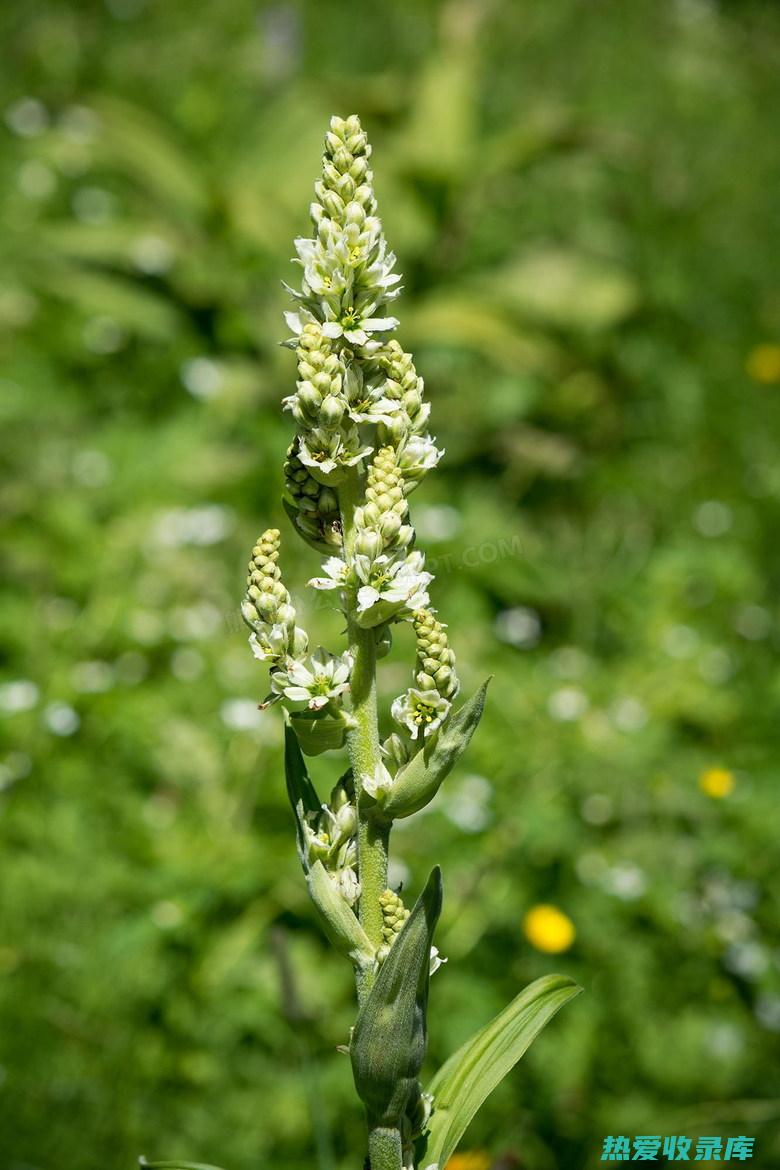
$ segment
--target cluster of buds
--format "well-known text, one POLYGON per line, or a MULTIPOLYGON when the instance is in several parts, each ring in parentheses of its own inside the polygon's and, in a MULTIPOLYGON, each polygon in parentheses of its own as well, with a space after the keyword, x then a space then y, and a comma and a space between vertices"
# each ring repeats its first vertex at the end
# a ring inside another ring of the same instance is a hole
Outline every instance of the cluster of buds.
POLYGON ((414 530, 408 522, 409 510, 405 494, 403 472, 399 469, 397 451, 388 445, 377 452, 368 471, 365 493, 366 503, 355 510, 354 520, 357 531, 355 550, 357 554, 375 558, 387 551, 400 552, 408 549, 414 539, 414 530))
POLYGON ((351 908, 357 903, 360 893, 360 886, 356 872, 357 860, 357 845, 356 841, 357 817, 352 786, 340 781, 331 792, 330 803, 322 805, 321 811, 308 813, 303 823, 304 845, 306 852, 305 865, 308 870, 317 860, 322 863, 333 885, 351 908))
POLYGON ((414 614, 412 621, 416 637, 416 666, 413 686, 395 700, 392 706, 392 715, 397 722, 408 729, 414 738, 429 736, 439 728, 450 711, 452 700, 458 692, 459 684, 455 668, 455 656, 449 645, 444 626, 430 609, 422 609, 414 614))
POLYGON ((251 630, 250 645, 256 657, 275 666, 290 659, 300 659, 305 655, 308 645, 308 638, 304 630, 296 626, 296 613, 287 590, 282 582, 279 564, 280 532, 276 529, 269 529, 261 535, 253 549, 248 568, 247 590, 241 609, 243 618, 251 630))
POLYGON ((397 296, 400 277, 393 272, 396 257, 388 249, 376 209, 372 174, 369 164, 371 148, 356 116, 345 119, 333 118, 326 136, 321 178, 315 183, 315 199, 310 209, 316 235, 312 238, 300 238, 295 241, 298 262, 303 268, 302 290, 290 290, 301 306, 300 314, 287 316, 294 333, 299 333, 306 320, 322 321, 325 337, 342 339, 352 346, 379 347, 372 335, 392 330, 399 323, 393 317, 377 317, 376 313, 397 296))
POLYGON ((426 473, 436 466, 443 454, 427 430, 431 406, 423 398, 424 385, 422 377, 417 373, 411 354, 405 352, 395 339, 389 339, 374 356, 372 366, 384 372, 383 394, 395 406, 390 418, 382 421, 378 428, 379 441, 397 447, 399 467, 403 475, 404 489, 407 495, 419 484, 426 473))
POLYGON ((379 899, 382 915, 382 933, 386 951, 390 948, 410 915, 410 910, 406 908, 400 895, 390 889, 386 889, 379 899))
POLYGON ((298 455, 299 440, 297 436, 288 450, 284 468, 285 484, 289 498, 284 501, 287 511, 297 530, 306 542, 319 551, 329 553, 341 548, 343 539, 337 493, 313 477, 298 455))

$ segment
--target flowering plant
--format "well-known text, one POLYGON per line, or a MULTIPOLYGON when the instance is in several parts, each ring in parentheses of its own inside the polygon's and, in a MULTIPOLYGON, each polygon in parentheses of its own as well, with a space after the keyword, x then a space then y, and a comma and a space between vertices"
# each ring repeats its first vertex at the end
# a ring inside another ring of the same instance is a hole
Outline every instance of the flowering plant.
POLYGON ((285 706, 286 783, 295 818, 298 852, 312 900, 330 942, 354 965, 359 1009, 348 1047, 357 1091, 367 1111, 369 1170, 443 1170, 476 1110, 558 1008, 580 991, 568 977, 551 976, 538 980, 448 1060, 424 1088, 420 1080, 427 1039, 426 1018, 430 976, 443 962, 432 940, 442 904, 441 872, 435 867, 412 909, 388 883, 388 854, 392 824, 428 805, 468 744, 483 713, 487 682, 456 709, 459 681, 445 626, 430 605, 432 577, 416 544, 408 498, 443 454, 428 429, 430 409, 412 359, 392 335, 399 321, 387 312, 399 292, 394 256, 385 242, 373 189, 369 143, 357 117, 332 118, 311 213, 315 234, 294 242, 302 274, 301 289, 289 289, 298 307, 285 315, 297 359, 297 390, 282 402, 297 426, 285 463, 286 510, 298 534, 327 559, 310 586, 337 594, 346 622, 347 648, 338 655, 320 649, 310 657, 308 635, 301 627, 279 567, 280 532, 269 528, 253 548, 243 612, 253 653, 270 667, 270 691, 264 703, 285 706), (376 681, 377 661, 389 651, 394 625, 409 623, 417 641, 412 684, 391 703, 392 732, 380 737, 376 681), (349 765, 324 804, 311 779, 304 757, 345 750, 349 765))

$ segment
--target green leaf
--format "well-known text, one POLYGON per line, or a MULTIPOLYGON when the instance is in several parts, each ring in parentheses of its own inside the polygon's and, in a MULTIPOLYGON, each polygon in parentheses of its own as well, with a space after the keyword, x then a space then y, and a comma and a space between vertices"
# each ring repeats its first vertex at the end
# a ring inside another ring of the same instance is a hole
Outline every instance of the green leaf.
POLYGON ((201 219, 210 207, 210 192, 194 151, 183 148, 173 136, 167 123, 136 104, 113 97, 103 96, 94 102, 101 124, 101 132, 95 144, 95 150, 101 158, 125 172, 138 185, 156 198, 160 206, 179 220, 183 213, 194 219, 201 219))
POLYGON ((487 688, 491 679, 487 679, 475 694, 452 715, 438 737, 432 750, 423 747, 396 776, 391 793, 382 808, 382 815, 394 819, 400 819, 411 815, 427 805, 433 799, 442 783, 466 749, 478 725, 484 710, 487 688))
POLYGON ((538 250, 510 263, 507 267, 492 274, 490 288, 493 295, 500 291, 503 302, 531 320, 566 329, 596 331, 614 327, 636 310, 640 300, 639 289, 632 275, 617 265, 569 250, 547 248, 538 250))
POLYGON ((357 967, 362 969, 372 964, 375 958, 375 950, 351 908, 332 883, 321 861, 316 859, 307 876, 307 884, 311 898, 318 912, 323 930, 331 943, 339 952, 347 956, 357 967))
POLYGON ((432 936, 441 910, 442 896, 441 872, 436 866, 410 916, 393 944, 359 1013, 350 1045, 350 1052, 356 1089, 366 1107, 370 1127, 399 1128, 418 1084, 418 1077, 427 1046, 427 1007, 432 936))
POLYGON ((142 1155, 139 1159, 139 1167, 143 1170, 221 1170, 221 1168, 207 1164, 173 1160, 153 1161, 149 1161, 142 1155))
POLYGON ((54 265, 40 270, 35 276, 36 287, 86 314, 110 317, 125 330, 156 341, 170 342, 170 337, 182 334, 183 322, 176 308, 162 296, 124 278, 68 265, 54 265))
POLYGON ((482 1103, 519 1060, 545 1025, 565 1003, 579 994, 582 989, 565 975, 550 975, 539 979, 527 987, 492 1021, 472 1037, 448 1060, 434 1077, 427 1089, 434 1097, 434 1109, 424 1141, 424 1165, 431 1163, 444 1167, 482 1103))
POLYGON ((287 790, 296 820, 296 836, 299 856, 304 872, 308 872, 308 858, 303 827, 307 813, 320 813, 321 803, 309 777, 296 732, 291 725, 289 717, 285 715, 285 773, 287 790))
POLYGON ((295 731, 300 748, 307 756, 316 756, 326 751, 340 749, 344 745, 346 734, 346 726, 344 721, 331 718, 320 712, 304 712, 291 715, 291 724, 295 731))

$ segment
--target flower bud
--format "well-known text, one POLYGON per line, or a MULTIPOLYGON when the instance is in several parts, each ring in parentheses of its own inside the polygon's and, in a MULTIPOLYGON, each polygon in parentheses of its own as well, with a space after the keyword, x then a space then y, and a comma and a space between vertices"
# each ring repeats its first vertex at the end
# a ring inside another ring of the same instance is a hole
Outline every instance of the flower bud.
POLYGON ((359 532, 355 542, 355 548, 357 552, 368 557, 372 560, 376 559, 382 552, 384 547, 384 542, 381 533, 375 530, 368 529, 359 532))
POLYGON ((407 763, 409 759, 409 750, 404 740, 397 733, 393 733, 381 744, 381 749, 386 758, 398 767, 401 767, 407 763))
POLYGON ((319 413, 319 418, 323 426, 332 430, 338 427, 344 415, 345 404, 342 400, 329 393, 323 401, 319 413))

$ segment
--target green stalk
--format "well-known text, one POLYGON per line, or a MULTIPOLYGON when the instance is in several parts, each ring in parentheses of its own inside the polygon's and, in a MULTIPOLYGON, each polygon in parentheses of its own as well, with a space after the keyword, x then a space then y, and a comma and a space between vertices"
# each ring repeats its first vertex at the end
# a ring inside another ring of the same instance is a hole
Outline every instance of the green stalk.
MULTIPOLYGON (((359 627, 355 614, 356 598, 351 594, 347 601, 347 612, 349 647, 353 660, 351 683, 352 710, 355 726, 348 734, 347 746, 355 784, 358 819, 357 843, 358 849, 358 874, 361 885, 358 918, 372 944, 379 949, 383 942, 383 920, 379 898, 387 887, 387 870, 390 826, 366 814, 361 808, 361 777, 366 773, 372 775, 380 759, 376 685, 376 632, 359 627)), ((364 499, 362 476, 354 473, 339 489, 346 558, 351 559, 355 541, 354 510, 364 499)), ((357 977, 358 1003, 363 1003, 373 984, 374 972, 366 971, 357 977)))
POLYGON ((401 1170, 403 1160, 401 1135, 399 1130, 382 1128, 376 1128, 369 1134, 369 1154, 371 1170, 401 1170))

